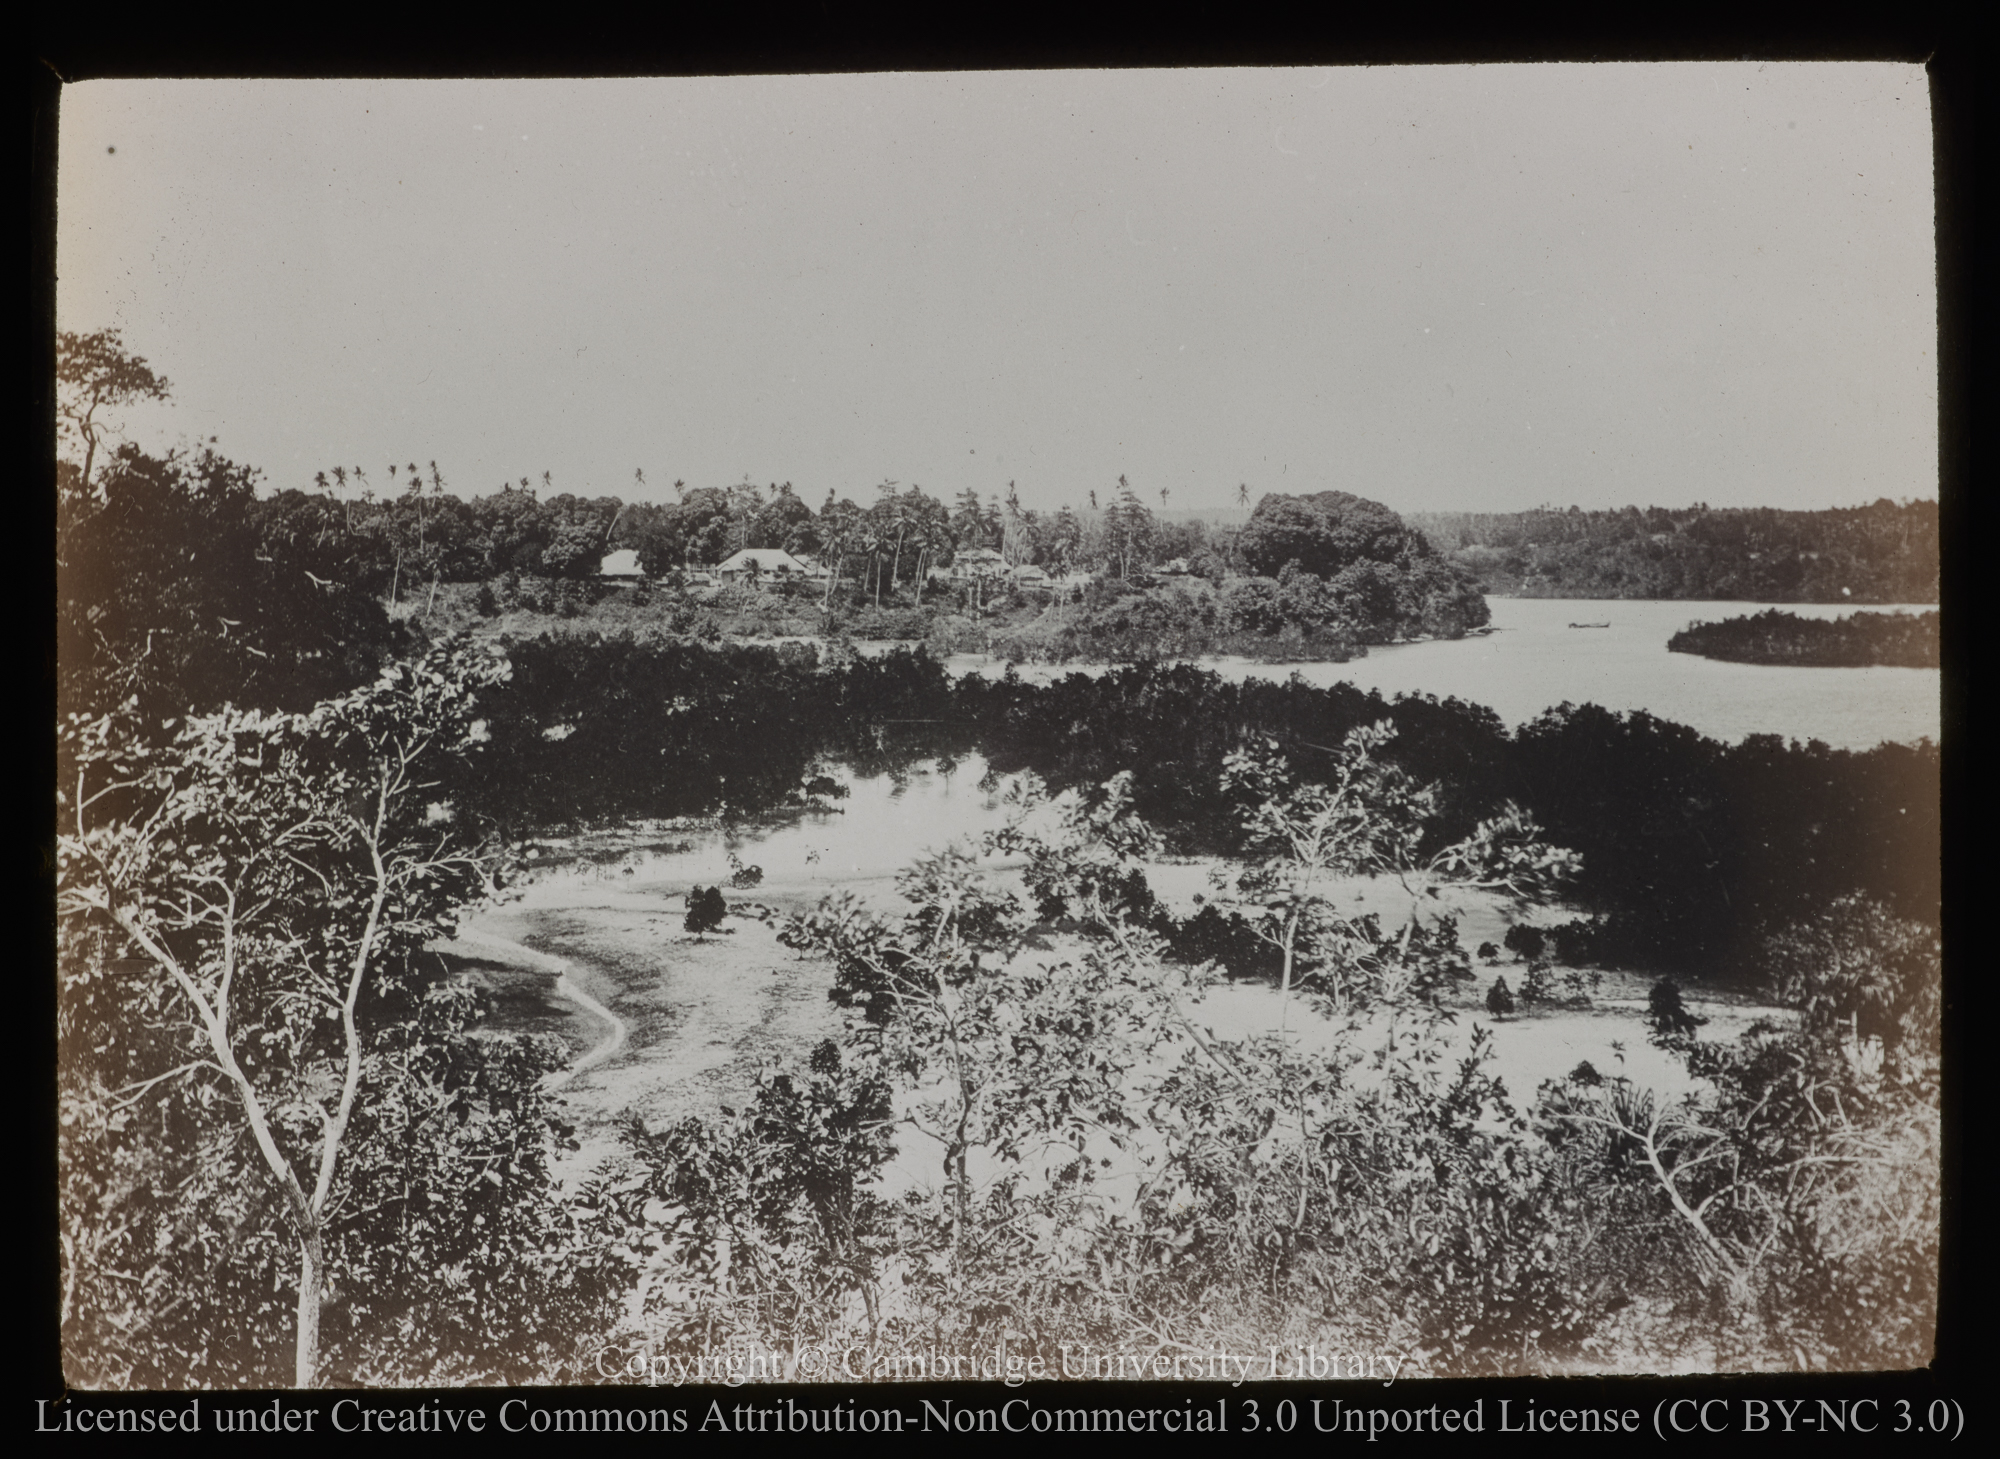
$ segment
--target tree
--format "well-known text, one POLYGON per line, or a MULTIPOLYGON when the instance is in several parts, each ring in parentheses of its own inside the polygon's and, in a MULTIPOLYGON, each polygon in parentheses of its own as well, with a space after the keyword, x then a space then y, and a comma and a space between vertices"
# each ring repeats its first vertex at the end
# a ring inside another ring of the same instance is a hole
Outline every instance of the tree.
POLYGON ((1530 900, 1545 898, 1574 876, 1579 864, 1573 853, 1545 844, 1533 820, 1511 804, 1477 824, 1469 836, 1426 854, 1423 848, 1436 812, 1438 795, 1379 754, 1397 733, 1392 721, 1352 729, 1336 752, 1326 781, 1305 781, 1272 746, 1232 754, 1225 762, 1225 783, 1239 799, 1246 864, 1218 889, 1251 914, 1253 929, 1281 954, 1280 1027, 1295 978, 1308 973, 1343 1014, 1354 1001, 1437 986, 1439 951, 1462 965, 1454 928, 1447 950, 1420 926, 1419 909, 1444 884, 1483 888, 1530 900), (1393 876, 1409 894, 1412 912, 1403 929, 1384 938, 1371 917, 1345 918, 1332 907, 1332 884, 1341 878, 1393 876))
POLYGON ((1118 561, 1120 578, 1131 577, 1135 563, 1143 563, 1149 554, 1154 534, 1154 520, 1125 476, 1121 476, 1118 482, 1120 494, 1106 513, 1105 526, 1118 561))
POLYGON ((1366 561, 1401 567, 1435 555, 1427 540, 1385 505, 1336 490, 1301 496, 1268 493, 1259 501, 1240 538, 1243 556, 1253 572, 1274 577, 1287 562, 1297 561, 1305 572, 1330 578, 1351 564, 1366 561))
POLYGON ((1899 917, 1883 903, 1862 893, 1839 896, 1820 913, 1794 921, 1766 938, 1759 952, 1777 1002, 1798 1011, 1801 1031, 1822 1064, 1844 1063, 1858 1075, 1874 1074, 1918 1091, 1934 1091, 1941 1040, 1940 950, 1935 929, 1899 917))
POLYGON ((57 519, 59 699, 64 708, 109 707, 136 693, 147 712, 163 714, 235 700, 298 708, 369 678, 395 631, 367 589, 332 569, 335 561, 353 555, 354 539, 323 519, 301 540, 263 528, 278 511, 257 500, 258 473, 224 459, 207 443, 157 459, 128 443, 116 446, 113 408, 145 399, 166 400, 167 384, 124 348, 116 331, 58 337, 58 415, 62 427, 57 519), (343 540, 328 552, 329 535, 343 540))
POLYGON ((913 541, 919 550, 916 603, 921 606, 928 575, 938 559, 951 551, 952 543, 949 513, 943 501, 927 496, 919 487, 913 487, 906 500, 913 541))
POLYGON ((58 507, 59 696, 64 708, 105 710, 136 694, 142 710, 162 717, 230 702, 299 709, 370 679, 399 635, 356 564, 364 541, 346 531, 333 511, 294 513, 300 499, 258 501, 257 474, 206 449, 157 460, 126 444, 98 465, 92 494, 67 493, 58 507))
POLYGON ((790 482, 773 484, 769 499, 757 516, 750 545, 778 549, 795 554, 817 551, 819 542, 812 511, 796 494, 790 482))
POLYGON ((59 332, 57 342, 57 415, 62 434, 81 444, 83 454, 75 490, 86 499, 90 495, 94 462, 108 427, 98 412, 147 400, 163 401, 169 398, 170 382, 154 373, 144 359, 126 351, 120 330, 108 329, 86 334, 59 332))
POLYGON ((700 938, 705 934, 719 931, 727 914, 727 905, 719 886, 704 887, 696 885, 688 893, 684 929, 700 938))
POLYGON ((890 558, 889 588, 892 593, 900 586, 900 565, 902 552, 914 528, 921 539, 924 498, 920 488, 913 486, 907 494, 898 490, 898 483, 886 479, 876 488, 880 494, 876 505, 865 515, 869 530, 871 566, 874 572, 874 594, 876 605, 881 605, 882 581, 879 558, 886 552, 890 558))
POLYGON ((1494 1017, 1503 1019, 1512 1015, 1515 1010, 1515 1000, 1503 975, 1496 978, 1486 997, 1486 1007, 1494 1017))
POLYGON ((627 1301, 647 1318, 649 1335, 698 1342, 704 1350, 719 1336, 765 1340, 767 1331, 736 1332, 745 1296, 783 1333, 797 1336, 829 1330, 847 1293, 859 1292, 867 1309, 872 1342, 877 1323, 876 1267, 890 1220, 889 1205, 870 1188, 880 1167, 895 1153, 889 1137, 895 1122, 890 1088, 867 1049, 846 1050, 828 1039, 815 1047, 805 1069, 762 1073, 750 1105, 713 1128, 689 1118, 655 1135, 634 1115, 627 1127, 627 1142, 646 1175, 636 1191, 627 1185, 606 1202, 627 1230, 644 1232, 649 1252, 627 1301), (647 1204, 671 1212, 663 1232, 648 1219, 647 1204), (731 1324, 718 1334, 717 1317, 731 1324))
POLYGON ((1083 525, 1071 508, 1067 504, 1058 510, 1052 525, 1049 544, 1053 566, 1059 576, 1068 574, 1080 558, 1083 544, 1083 525))
MULTIPOLYGON (((1093 810, 1089 798, 1072 792, 1056 802, 1054 834, 1035 834, 1018 824, 990 838, 985 851, 1028 855, 1028 884, 1046 900, 1056 892, 1094 937, 1049 966, 1019 955, 1036 941, 1036 920, 1020 898, 989 883, 974 856, 956 847, 921 858, 898 877, 898 891, 912 909, 897 921, 881 918, 844 892, 789 922, 779 939, 790 946, 831 953, 836 965, 835 999, 864 1010, 869 1030, 857 1038, 877 1067, 899 1078, 910 1095, 901 1122, 937 1143, 946 1180, 940 1253, 957 1281, 969 1274, 984 1244, 1018 1247, 1020 1213, 999 1200, 992 1225, 983 1224, 972 1160, 982 1150, 1009 1172, 1031 1173, 1079 1220, 1091 1178, 1090 1140, 1121 1142, 1139 1128, 1127 1079, 1165 1036, 1173 1012, 1171 987, 1158 976, 1159 939, 1124 921, 1103 893, 1152 835, 1129 814, 1123 785, 1113 782, 1093 810)), ((1038 796, 1031 788, 1020 801, 1029 810, 1038 796)))
POLYGON ((293 1379, 303 1389, 317 1380, 330 1229, 350 1193, 343 1161, 376 1031, 363 1027, 365 1012, 425 944, 451 931, 458 908, 491 886, 495 854, 464 837, 450 788, 456 765, 479 743, 473 696, 505 673, 487 653, 448 648, 386 671, 375 684, 294 716, 234 710, 184 720, 169 745, 149 744, 128 710, 69 718, 62 729, 58 907, 72 959, 100 940, 148 980, 161 1015, 178 1012, 181 1064, 148 1080, 201 1079, 235 1104, 277 1195, 298 1254, 293 1379))

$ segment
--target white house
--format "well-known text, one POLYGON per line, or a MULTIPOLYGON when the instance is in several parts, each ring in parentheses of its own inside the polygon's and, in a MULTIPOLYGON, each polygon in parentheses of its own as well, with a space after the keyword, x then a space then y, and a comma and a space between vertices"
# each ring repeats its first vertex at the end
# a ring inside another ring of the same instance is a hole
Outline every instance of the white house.
POLYGON ((750 580, 799 578, 808 579, 824 576, 824 569, 817 570, 781 549, 763 548, 745 548, 735 553, 712 570, 722 582, 732 584, 750 580))
POLYGON ((600 577, 622 581, 638 581, 644 578, 645 574, 640 564, 638 554, 635 549, 621 549, 603 556, 600 566, 600 577))
POLYGON ((953 581, 966 581, 977 578, 992 578, 1006 576, 1009 570, 1007 562, 1000 552, 987 548, 974 547, 957 550, 949 568, 944 571, 944 576, 953 581))

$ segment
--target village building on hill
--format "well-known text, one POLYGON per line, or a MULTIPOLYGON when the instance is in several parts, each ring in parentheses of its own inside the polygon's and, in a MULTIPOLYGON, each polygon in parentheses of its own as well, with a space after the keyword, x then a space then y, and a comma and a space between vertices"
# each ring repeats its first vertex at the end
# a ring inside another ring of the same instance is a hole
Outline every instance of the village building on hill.
POLYGON ((600 563, 599 578, 615 582, 636 582, 644 580, 646 576, 640 563, 637 551, 633 549, 619 549, 604 556, 600 563))
POLYGON ((957 583, 1004 577, 1009 574, 1009 567, 1001 553, 989 548, 974 547, 958 549, 949 567, 933 570, 933 575, 957 583))
POLYGON ((781 548, 745 548, 733 554, 711 570, 722 583, 731 585, 754 582, 795 580, 822 581, 827 575, 826 569, 812 561, 795 557, 781 548))

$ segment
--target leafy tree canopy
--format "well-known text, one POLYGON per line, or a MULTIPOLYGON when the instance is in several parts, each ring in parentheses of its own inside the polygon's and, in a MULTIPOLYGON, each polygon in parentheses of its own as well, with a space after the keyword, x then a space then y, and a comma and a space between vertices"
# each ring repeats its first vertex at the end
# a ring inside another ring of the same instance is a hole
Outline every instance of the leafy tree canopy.
POLYGON ((1286 563, 1296 561, 1302 570, 1327 578, 1356 562, 1370 561, 1401 566, 1435 555, 1428 541, 1385 505, 1337 490, 1302 496, 1267 494, 1260 500, 1241 536, 1241 551, 1252 572, 1275 578, 1286 563))
POLYGON ((144 359, 126 351, 120 331, 109 329, 86 334, 63 332, 58 335, 57 368, 58 423, 65 448, 81 447, 82 459, 77 468, 76 487, 87 496, 96 456, 111 426, 104 411, 146 400, 165 400, 169 397, 170 383, 152 370, 144 359))

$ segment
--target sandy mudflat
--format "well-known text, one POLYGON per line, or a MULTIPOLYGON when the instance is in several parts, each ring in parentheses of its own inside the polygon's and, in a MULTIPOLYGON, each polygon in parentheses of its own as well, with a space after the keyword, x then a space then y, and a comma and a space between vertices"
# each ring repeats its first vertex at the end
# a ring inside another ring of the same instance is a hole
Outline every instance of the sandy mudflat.
MULTIPOLYGON (((558 1032, 583 1064, 561 1089, 583 1141, 572 1168, 592 1166, 616 1149, 619 1128, 629 1113, 656 1129, 679 1118, 712 1116, 751 1097, 760 1069, 790 1067, 823 1038, 839 1039, 852 1016, 830 1001, 831 966, 779 945, 775 932, 787 916, 835 890, 850 891, 889 913, 902 908, 885 855, 820 856, 813 827, 803 824, 755 841, 711 829, 660 846, 633 841, 621 853, 594 846, 595 859, 548 865, 511 904, 468 918, 462 938, 443 947, 495 994, 495 1028, 558 1032), (697 938, 683 929, 688 889, 722 883, 732 912, 722 933, 697 938), (729 889, 730 854, 770 864, 766 879, 752 889, 729 889), (562 978, 622 1027, 557 988, 562 978)), ((1518 991, 1526 970, 1515 962, 1474 962, 1474 977, 1451 997, 1453 1043, 1468 1046, 1475 1026, 1492 1031, 1493 1068, 1517 1104, 1531 1100, 1538 1085, 1588 1060, 1599 1072, 1665 1091, 1684 1091, 1691 1082, 1678 1062, 1648 1044, 1643 1019, 1650 979, 1612 973, 1588 1009, 1533 1009, 1497 1022, 1484 1010, 1485 991, 1500 974, 1518 991)), ((1224 1039, 1270 1032, 1278 1023, 1276 991, 1261 985, 1224 983, 1189 1012, 1224 1039)), ((1446 891, 1428 910, 1456 916, 1465 947, 1503 938, 1510 913, 1491 896, 1446 891)), ((1149 880, 1164 903, 1184 916, 1210 888, 1206 863, 1182 862, 1149 868, 1149 880)), ((1399 885, 1382 881, 1344 884, 1331 893, 1342 910, 1377 913, 1390 926, 1407 914, 1410 896, 1399 885)), ((1690 989, 1687 1006, 1711 1019, 1701 1036, 1728 1041, 1771 1009, 1690 989)), ((1303 1048, 1332 1040, 1333 1027, 1304 1015, 1295 999, 1287 1021, 1303 1048)), ((931 1166, 915 1142, 898 1165, 931 1166)))

